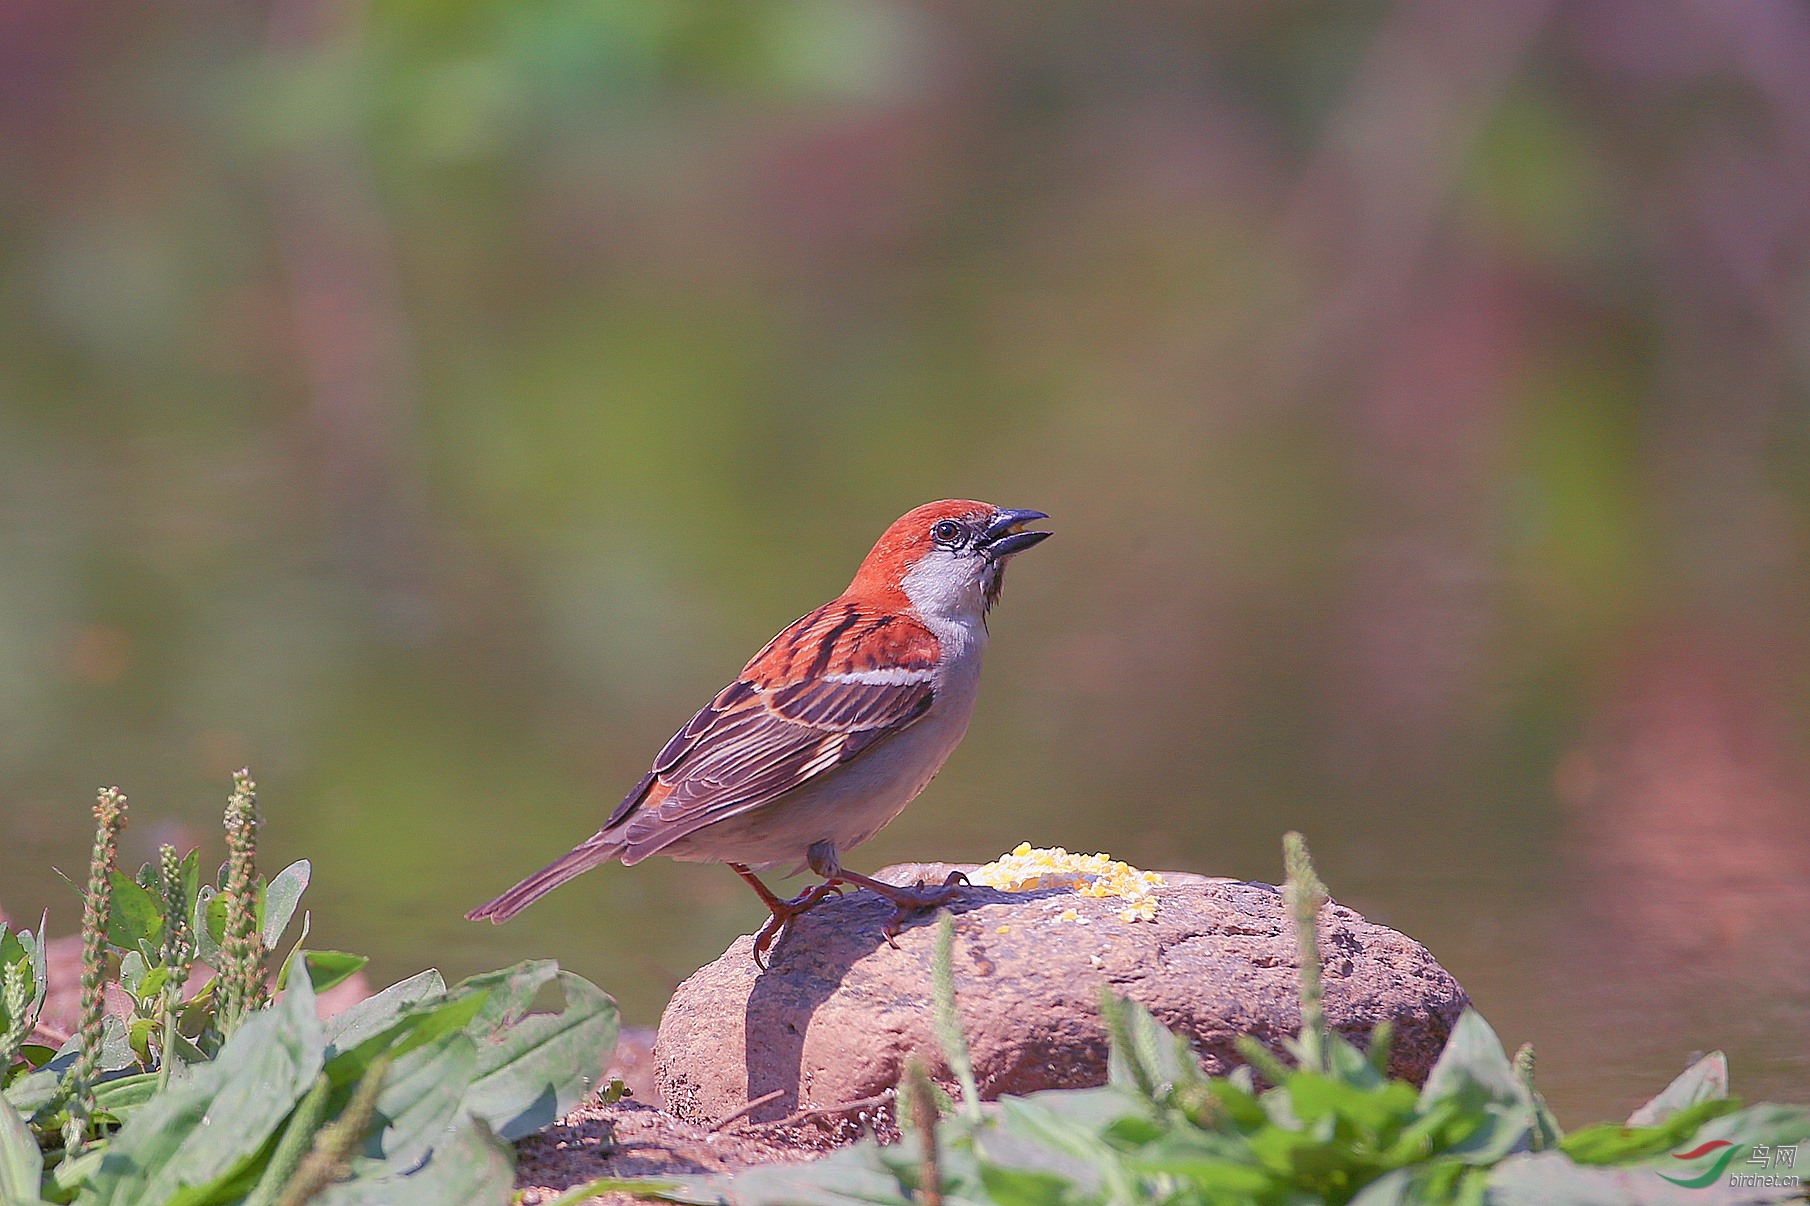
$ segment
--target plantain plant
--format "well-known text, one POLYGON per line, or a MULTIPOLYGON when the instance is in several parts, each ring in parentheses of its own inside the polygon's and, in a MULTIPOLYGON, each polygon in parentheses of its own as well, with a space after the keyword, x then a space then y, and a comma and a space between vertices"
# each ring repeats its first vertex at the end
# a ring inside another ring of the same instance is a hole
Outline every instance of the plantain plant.
POLYGON ((83 1206, 294 1206, 507 1201, 513 1181, 513 1140, 546 1126, 590 1091, 613 1049, 618 1025, 615 1003, 591 983, 539 960, 449 985, 432 969, 400 982, 324 1022, 317 1016, 316 997, 364 967, 359 955, 306 949, 307 914, 284 959, 271 966, 308 885, 310 864, 297 861, 266 881, 256 870, 256 788, 245 773, 236 776, 226 815, 229 858, 212 883, 202 882, 199 852, 165 848, 132 878, 113 866, 126 797, 109 788, 97 804, 97 839, 84 901, 83 1022, 59 1050, 29 1042, 48 989, 43 931, 0 932, 0 1203, 9 1206, 73 1203, 83 1206), (124 1018, 104 1013, 104 989, 115 982, 131 1002, 124 1018), (564 998, 554 1012, 530 1012, 534 1000, 551 987, 564 998))
MULTIPOLYGON (((914 1056, 897 1102, 902 1143, 880 1147, 871 1138, 806 1165, 767 1165, 736 1173, 635 1182, 608 1179, 573 1189, 557 1206, 608 1188, 683 1203, 747 1206, 908 1206, 1114 1206, 1132 1203, 1184 1203, 1205 1206, 1433 1206, 1636 1206, 1697 1200, 1660 1176, 1680 1174, 1678 1148, 1768 1148, 1810 1143, 1810 1109, 1769 1103, 1744 1108, 1728 1095, 1727 1066, 1719 1052, 1701 1059, 1629 1120, 1564 1134, 1533 1085, 1530 1050, 1511 1061, 1490 1026, 1474 1010, 1463 1013, 1423 1087, 1387 1076, 1388 1027, 1378 1027, 1363 1050, 1328 1025, 1322 1007, 1315 919, 1327 899, 1299 835, 1285 838, 1286 902, 1298 935, 1303 1029, 1276 1052, 1249 1038, 1239 1046, 1248 1063, 1224 1077, 1204 1074, 1187 1037, 1162 1027, 1143 1006, 1104 991, 1100 1003, 1111 1041, 1108 1083, 1100 1088, 1049 1090, 979 1108, 966 1044, 956 1019, 950 961, 954 925, 942 918, 932 967, 938 1040, 962 1095, 955 1102, 931 1082, 914 1056)), ((1741 1191, 1742 1203, 1802 1201, 1801 1189, 1741 1191)), ((1703 1200, 1735 1201, 1711 1191, 1703 1200)))

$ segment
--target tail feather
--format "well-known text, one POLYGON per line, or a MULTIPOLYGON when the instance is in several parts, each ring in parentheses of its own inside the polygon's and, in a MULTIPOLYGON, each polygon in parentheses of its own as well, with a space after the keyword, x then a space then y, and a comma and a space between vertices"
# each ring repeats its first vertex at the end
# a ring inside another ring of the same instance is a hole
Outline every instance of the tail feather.
POLYGON ((600 833, 528 877, 493 900, 466 914, 468 920, 489 920, 495 923, 507 921, 537 899, 586 871, 617 856, 623 848, 621 842, 603 839, 600 833))

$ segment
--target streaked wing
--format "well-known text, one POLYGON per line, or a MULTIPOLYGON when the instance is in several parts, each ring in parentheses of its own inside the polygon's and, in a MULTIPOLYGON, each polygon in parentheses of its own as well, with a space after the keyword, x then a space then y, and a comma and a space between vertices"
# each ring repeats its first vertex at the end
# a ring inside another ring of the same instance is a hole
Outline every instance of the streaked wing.
POLYGON ((605 823, 605 832, 618 828, 628 843, 651 851, 715 821, 768 804, 815 777, 844 764, 916 721, 931 706, 938 645, 935 636, 908 615, 866 612, 856 604, 838 601, 807 615, 776 637, 710 705, 700 711, 662 750, 651 771, 605 823))

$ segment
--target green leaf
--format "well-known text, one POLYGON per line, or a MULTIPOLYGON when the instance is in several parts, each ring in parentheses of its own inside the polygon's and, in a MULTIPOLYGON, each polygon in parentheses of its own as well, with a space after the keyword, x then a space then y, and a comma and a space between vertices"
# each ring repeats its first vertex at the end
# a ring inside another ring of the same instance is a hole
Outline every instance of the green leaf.
POLYGON ((119 981, 126 991, 136 996, 138 988, 146 973, 146 964, 141 954, 134 950, 126 953, 120 960, 119 981))
POLYGON ((429 969, 393 985, 343 1011, 326 1022, 327 1037, 333 1051, 353 1047, 394 1023, 406 1006, 446 994, 445 982, 437 970, 429 969))
POLYGON ((19 1049, 19 1054, 34 1070, 41 1068, 55 1056, 55 1049, 43 1044, 31 1043, 23 1043, 19 1049))
POLYGON ((983 1163, 980 1170, 981 1179, 989 1195, 998 1206, 1060 1206, 1067 1201, 1073 1183, 1052 1173, 1026 1169, 1008 1168, 983 1163))
POLYGON ((269 1160, 265 1164, 255 1185, 245 1199, 244 1206, 277 1206, 285 1189, 314 1145, 317 1134, 326 1118, 331 1086, 326 1076, 322 1073, 289 1117, 269 1160))
POLYGON ((160 905, 155 895, 116 869, 110 873, 111 898, 106 929, 106 941, 112 946, 127 951, 134 951, 141 940, 155 942, 162 933, 163 919, 160 905))
POLYGON ((1373 1037, 1373 1046, 1381 1050, 1383 1061, 1382 1066, 1368 1053, 1359 1050, 1337 1030, 1329 1032, 1324 1052, 1328 1072, 1346 1084, 1365 1089, 1377 1088, 1386 1082, 1386 1061, 1389 1044, 1388 1022, 1377 1023, 1383 1031, 1380 1044, 1373 1037))
POLYGON ((199 848, 192 848, 183 859, 180 866, 180 877, 185 913, 192 916, 192 910, 200 888, 199 861, 201 852, 199 848))
POLYGON ((367 957, 336 951, 302 951, 301 957, 307 969, 313 989, 318 994, 338 985, 362 969, 369 961, 367 957))
POLYGON ((1419 1107, 1424 1114, 1441 1102, 1456 1102, 1470 1124, 1447 1148, 1445 1152, 1471 1164, 1492 1164, 1525 1143, 1535 1120, 1532 1098, 1517 1076, 1495 1032, 1475 1010, 1465 1009, 1420 1093, 1419 1107))
POLYGON ((23 1115, 29 1117, 56 1099, 61 1073, 45 1068, 19 1079, 6 1088, 3 1095, 5 1100, 23 1115))
POLYGON ((592 1089, 607 1064, 618 1037, 619 1019, 616 1001, 586 980, 549 964, 522 964, 505 972, 505 987, 489 997, 473 1028, 487 1023, 495 1029, 479 1038, 479 1065, 465 1106, 507 1141, 540 1131, 579 1103, 592 1089), (520 1016, 542 984, 555 977, 566 997, 563 1010, 520 1016))
POLYGON ((154 1018, 134 1018, 127 1025, 127 1041, 136 1062, 142 1067, 150 1067, 152 1062, 150 1039, 160 1023, 154 1018))
POLYGON ((594 1197, 613 1191, 621 1191, 641 1197, 658 1196, 664 1191, 679 1189, 679 1182, 637 1178, 604 1177, 574 1186, 543 1206, 579 1206, 594 1197))
POLYGON ((251 1015, 211 1062, 194 1067, 188 1076, 140 1107, 113 1138, 91 1186, 93 1206, 123 1206, 170 1201, 184 1187, 200 1188, 229 1181, 246 1170, 313 1082, 323 1063, 325 1040, 310 987, 298 981, 277 1005, 251 1015))
POLYGON ((135 1064, 138 1059, 132 1048, 126 1021, 115 1015, 107 1015, 103 1020, 101 1049, 96 1064, 97 1070, 104 1073, 119 1071, 135 1064))
MULTIPOLYGON (((1037 1099, 1005 1097, 1000 1099, 1001 1128, 1024 1140, 1046 1147, 1062 1156, 1076 1160, 1093 1170, 1107 1199, 1131 1201, 1138 1197, 1133 1181, 1116 1153, 1091 1126, 1048 1109, 1044 1101, 1055 1094, 1039 1094, 1037 1099)), ((990 1152, 999 1151, 992 1144, 987 1145, 990 1152)))
POLYGON ((1729 1074, 1726 1056, 1717 1050, 1698 1060, 1677 1077, 1661 1092, 1631 1115, 1626 1124, 1631 1127, 1652 1126, 1661 1123, 1674 1113, 1702 1101, 1728 1097, 1729 1074))
POLYGON ((39 1200, 43 1166, 42 1155, 35 1137, 19 1112, 4 1098, 0 1096, 0 1202, 25 1204, 39 1200))
POLYGON ((488 990, 461 987, 440 997, 409 1003, 388 1024, 380 1026, 352 1045, 338 1044, 327 1053, 326 1070, 336 1089, 355 1083, 363 1077, 372 1060, 384 1053, 399 1058, 446 1035, 463 1031, 473 1023, 485 1004, 488 990))
POLYGON ((149 969, 143 976, 136 988, 132 990, 134 995, 142 1003, 148 1003, 156 999, 168 983, 173 970, 165 966, 157 966, 149 969))
POLYGON ((224 936, 225 905, 214 886, 202 884, 197 887, 191 911, 191 932, 195 945, 197 959, 211 967, 218 968, 222 953, 220 944, 224 936))
POLYGON ((1300 1072, 1289 1076, 1285 1089, 1295 1116, 1307 1124, 1323 1117, 1335 1115, 1342 1124, 1373 1134, 1409 1124, 1417 1113, 1418 1095, 1411 1084, 1394 1080, 1369 1091, 1320 1073, 1300 1072))
POLYGON ((1108 1065, 1108 1083, 1132 1088, 1149 1097, 1163 1096, 1173 1085, 1202 1078, 1188 1037, 1169 1031, 1141 1004, 1128 998, 1119 998, 1102 989, 1101 1012, 1112 1039, 1108 1065))
POLYGON ((263 893, 263 915, 262 932, 265 948, 274 950, 287 927, 310 880, 312 866, 308 860, 298 860, 282 870, 270 881, 263 893))
POLYGON ((1250 1163, 1201 1155, 1164 1155, 1155 1157, 1128 1160, 1129 1167, 1134 1171, 1161 1178, 1186 1181, 1195 1188, 1213 1196, 1208 1200, 1225 1201, 1263 1200, 1276 1190, 1276 1180, 1262 1168, 1250 1163))
POLYGON ((146 1072, 103 1081, 95 1086, 94 1097, 97 1108, 123 1121, 128 1113, 151 1099, 157 1090, 159 1078, 157 1072, 146 1072))
MULTIPOLYGON (((665 1183, 674 1187, 648 1191, 667 1200, 690 1203, 734 1202, 736 1206, 870 1206, 877 1203, 904 1203, 898 1179, 882 1166, 875 1145, 866 1140, 806 1164, 772 1164, 753 1167, 733 1176, 721 1175, 671 1178, 665 1183)), ((951 1206, 950 1197, 945 1195, 945 1206, 951 1206)))
POLYGON ((1735 1112, 1741 1107, 1738 1099, 1706 1099, 1668 1115, 1662 1123, 1649 1127, 1627 1127, 1614 1124, 1601 1124, 1578 1130, 1561 1141, 1558 1148, 1577 1164, 1603 1165, 1624 1164, 1668 1153, 1688 1140, 1710 1119, 1735 1112))
MULTIPOLYGON (((77 1190, 85 1186, 104 1159, 107 1149, 105 1145, 98 1145, 88 1149, 80 1156, 72 1160, 66 1159, 58 1163, 51 1172, 50 1180, 57 1192, 53 1195, 60 1201, 67 1201, 74 1197, 77 1190)), ((81 1206, 88 1206, 90 1199, 84 1195, 81 1206)))
POLYGON ((19 936, 21 942, 30 939, 33 975, 36 983, 36 995, 30 1011, 33 1017, 37 1017, 42 1008, 48 992, 49 984, 46 928, 48 924, 48 910, 41 914, 40 928, 34 933, 22 932, 19 936))
POLYGON ((500 1203, 509 1200, 514 1182, 514 1151, 477 1120, 465 1116, 444 1132, 424 1160, 404 1164, 400 1161, 354 1165, 354 1178, 329 1187, 312 1201, 312 1206, 446 1206, 450 1203, 500 1203))

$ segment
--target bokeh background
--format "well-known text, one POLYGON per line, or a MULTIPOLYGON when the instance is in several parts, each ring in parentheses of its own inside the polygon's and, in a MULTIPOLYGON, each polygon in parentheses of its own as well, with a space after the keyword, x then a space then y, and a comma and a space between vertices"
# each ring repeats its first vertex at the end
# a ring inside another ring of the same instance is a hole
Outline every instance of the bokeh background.
POLYGON ((268 859, 313 858, 313 942, 374 954, 374 980, 552 955, 618 993, 632 1022, 652 1023, 672 986, 762 915, 727 870, 655 862, 594 873, 501 929, 459 915, 591 831, 669 734, 775 630, 839 590, 877 531, 912 504, 955 495, 1050 511, 1057 535, 1011 572, 972 735, 925 797, 851 862, 987 859, 1026 839, 1163 867, 1274 880, 1283 830, 1304 829, 1335 896, 1429 944, 1511 1044, 1536 1041, 1543 1084, 1568 1124, 1623 1115, 1702 1049, 1725 1046, 1747 1097, 1810 1095, 1810 12, 1794 0, 997 0, 113 0, 4 0, 0 42, 0 902, 70 931, 95 786, 118 782, 135 801, 128 855, 216 836, 230 770, 250 764, 261 785, 268 859))

